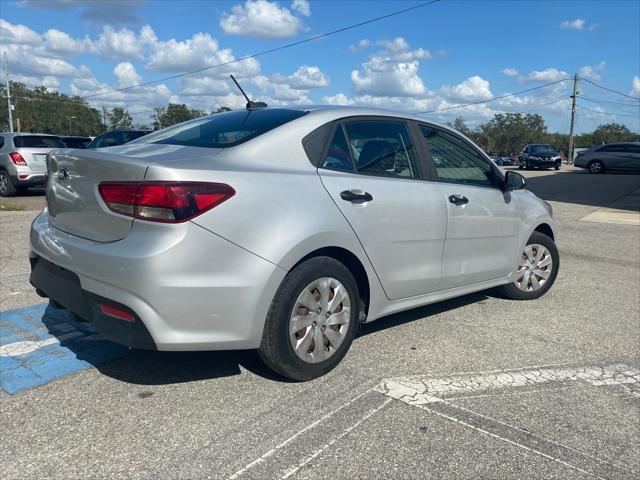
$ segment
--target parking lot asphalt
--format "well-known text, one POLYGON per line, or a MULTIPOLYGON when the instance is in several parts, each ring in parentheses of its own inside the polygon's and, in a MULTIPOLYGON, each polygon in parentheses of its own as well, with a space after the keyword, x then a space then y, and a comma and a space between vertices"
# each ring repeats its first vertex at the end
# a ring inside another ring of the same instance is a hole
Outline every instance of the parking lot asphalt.
POLYGON ((46 310, 28 284, 28 227, 37 212, 0 212, 1 332, 12 344, 0 346, 0 376, 4 386, 21 369, 55 378, 0 391, 0 470, 3 478, 237 478, 241 479, 476 478, 639 478, 640 470, 640 226, 582 221, 583 217, 614 202, 629 211, 640 211, 636 201, 620 201, 640 189, 640 175, 591 174, 565 167, 559 171, 526 171, 528 188, 554 205, 561 265, 557 282, 546 296, 531 302, 508 301, 483 292, 394 315, 364 326, 343 363, 327 376, 307 383, 289 383, 268 372, 254 352, 207 352, 185 353, 121 351, 61 316, 64 312, 46 310))

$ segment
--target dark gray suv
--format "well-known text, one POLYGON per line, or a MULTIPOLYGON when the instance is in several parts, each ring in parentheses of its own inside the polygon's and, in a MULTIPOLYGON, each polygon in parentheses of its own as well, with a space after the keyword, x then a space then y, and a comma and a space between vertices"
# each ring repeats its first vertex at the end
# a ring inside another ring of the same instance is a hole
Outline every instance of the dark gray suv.
POLYGON ((640 142, 623 142, 601 145, 578 152, 574 164, 575 166, 588 169, 590 173, 602 173, 606 171, 623 171, 636 172, 640 171, 640 142))

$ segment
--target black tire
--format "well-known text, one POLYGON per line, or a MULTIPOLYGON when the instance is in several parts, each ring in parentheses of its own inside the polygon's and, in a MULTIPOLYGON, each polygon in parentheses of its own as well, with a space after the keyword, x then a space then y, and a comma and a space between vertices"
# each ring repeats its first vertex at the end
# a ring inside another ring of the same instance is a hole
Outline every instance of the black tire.
POLYGON ((589 173, 596 174, 603 173, 604 171, 604 167, 603 163, 599 160, 592 160, 588 165, 588 169, 589 173))
POLYGON ((529 161, 527 159, 526 164, 526 170, 530 170, 533 168, 530 165, 529 161))
POLYGON ((6 171, 0 169, 0 196, 5 197, 11 197, 15 196, 17 191, 10 178, 6 171))
POLYGON ((559 166, 554 166, 554 170, 558 171, 560 168, 559 166))
POLYGON ((326 374, 339 364, 346 354, 356 333, 360 302, 357 284, 349 270, 341 262, 329 257, 314 257, 300 264, 288 273, 279 288, 273 300, 266 319, 261 343, 258 353, 267 366, 284 377, 297 381, 307 381, 326 374), (335 352, 325 360, 318 363, 308 363, 297 356, 289 339, 289 321, 298 296, 308 284, 321 277, 331 277, 342 283, 347 291, 351 303, 350 318, 344 339, 335 352))
POLYGON ((515 282, 498 287, 498 292, 506 298, 514 300, 531 300, 539 298, 547 292, 554 283, 558 273, 560 265, 560 260, 557 248, 553 240, 549 237, 539 232, 533 232, 526 245, 538 244, 547 248, 551 255, 553 263, 552 269, 548 279, 539 289, 529 292, 523 291, 516 286, 515 282))
POLYGON ((518 162, 518 169, 523 170, 521 169, 525 169, 524 168, 523 164, 519 161, 518 162))

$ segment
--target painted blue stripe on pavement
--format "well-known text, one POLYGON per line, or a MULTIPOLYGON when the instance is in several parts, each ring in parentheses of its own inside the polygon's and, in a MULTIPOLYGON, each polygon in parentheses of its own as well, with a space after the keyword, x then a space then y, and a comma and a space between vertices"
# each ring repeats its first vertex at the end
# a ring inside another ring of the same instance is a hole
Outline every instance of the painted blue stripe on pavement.
POLYGON ((0 312, 0 387, 8 393, 14 394, 28 388, 44 384, 56 379, 123 356, 130 352, 129 348, 101 338, 90 323, 74 321, 66 310, 50 308, 46 303, 10 311, 0 312))

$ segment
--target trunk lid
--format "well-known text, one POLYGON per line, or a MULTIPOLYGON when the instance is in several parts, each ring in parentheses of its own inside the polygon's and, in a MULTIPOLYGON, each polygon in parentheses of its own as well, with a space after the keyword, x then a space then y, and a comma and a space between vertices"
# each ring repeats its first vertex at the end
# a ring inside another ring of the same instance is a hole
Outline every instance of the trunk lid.
POLYGON ((45 173, 47 169, 46 164, 46 159, 47 155, 51 150, 51 148, 21 148, 16 150, 23 157, 31 171, 34 173, 45 173))
POLYGON ((67 233, 98 242, 111 242, 127 237, 134 219, 108 210, 98 190, 99 183, 108 181, 123 182, 134 182, 144 180, 146 171, 149 165, 184 158, 179 151, 186 148, 181 146, 146 144, 112 147, 98 150, 67 149, 54 151, 47 157, 47 167, 49 174, 46 196, 50 222, 53 226, 67 233))

